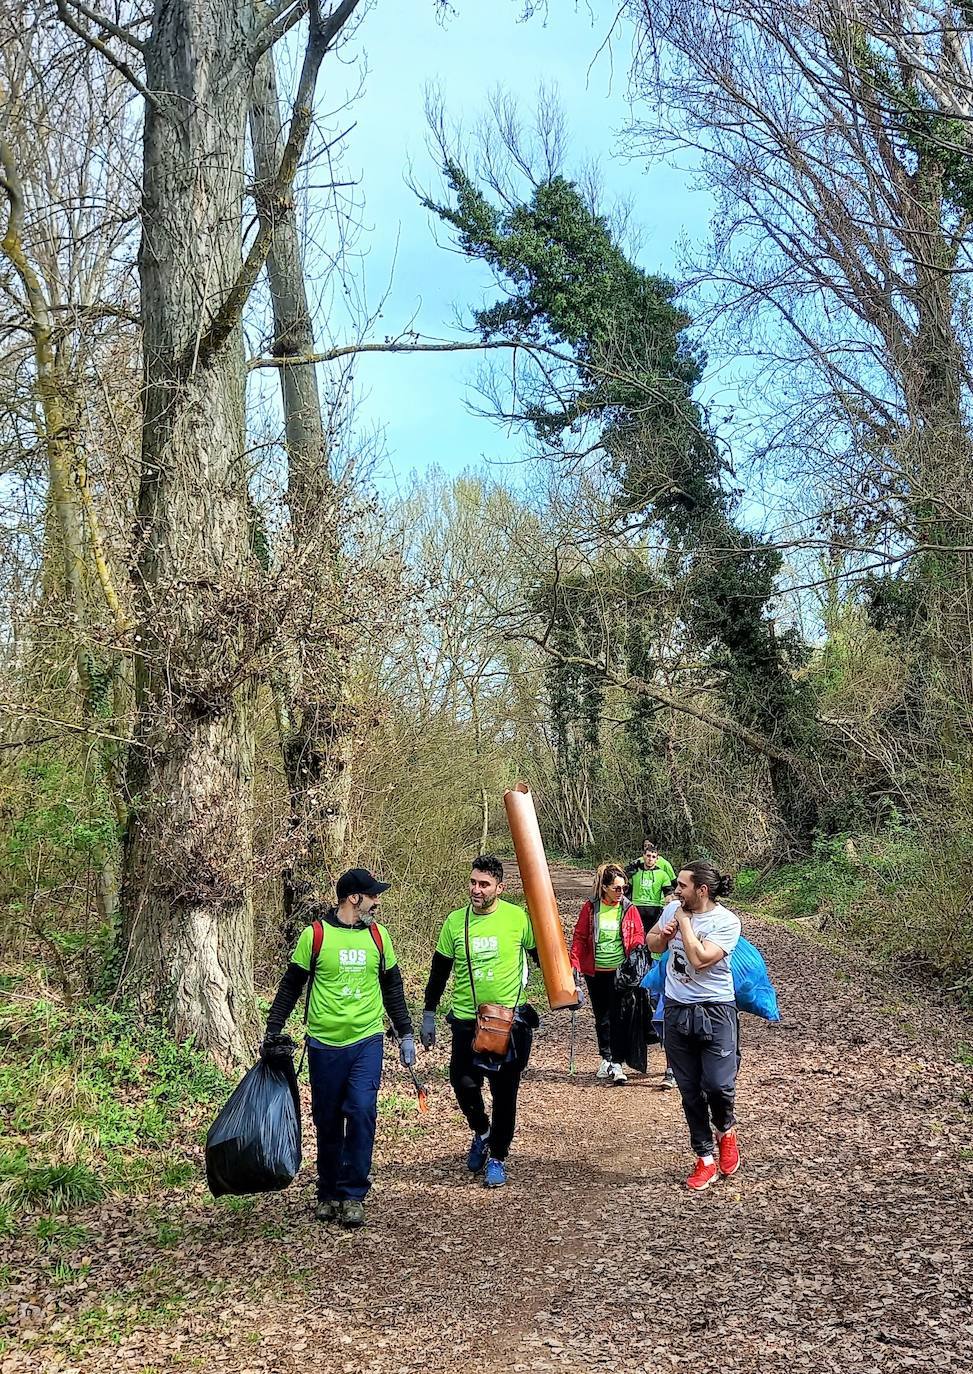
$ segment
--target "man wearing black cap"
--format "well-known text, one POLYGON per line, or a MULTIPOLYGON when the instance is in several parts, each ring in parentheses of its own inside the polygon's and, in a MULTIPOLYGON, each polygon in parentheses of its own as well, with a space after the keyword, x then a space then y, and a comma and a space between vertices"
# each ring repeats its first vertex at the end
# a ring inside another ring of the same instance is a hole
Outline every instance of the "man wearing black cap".
POLYGON ((407 1067, 416 1061, 415 1043, 400 972, 387 928, 376 921, 379 898, 390 887, 359 867, 343 873, 336 884, 337 906, 317 908, 315 920, 303 930, 270 1010, 262 1053, 266 1058, 280 1052, 281 1033, 314 969, 306 1004, 307 1042, 313 1118, 317 1135, 317 1219, 359 1228, 364 1222, 363 1200, 368 1192, 383 1058, 383 1006, 400 1041, 400 1059, 407 1067))

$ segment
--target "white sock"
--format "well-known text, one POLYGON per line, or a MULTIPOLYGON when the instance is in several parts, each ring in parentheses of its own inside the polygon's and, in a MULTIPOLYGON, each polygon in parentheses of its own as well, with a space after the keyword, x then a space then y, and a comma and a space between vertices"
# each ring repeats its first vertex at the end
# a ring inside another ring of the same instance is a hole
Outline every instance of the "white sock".
POLYGON ((710 1165, 714 1163, 714 1156, 711 1154, 707 1154, 701 1157, 702 1161, 705 1165, 710 1165))

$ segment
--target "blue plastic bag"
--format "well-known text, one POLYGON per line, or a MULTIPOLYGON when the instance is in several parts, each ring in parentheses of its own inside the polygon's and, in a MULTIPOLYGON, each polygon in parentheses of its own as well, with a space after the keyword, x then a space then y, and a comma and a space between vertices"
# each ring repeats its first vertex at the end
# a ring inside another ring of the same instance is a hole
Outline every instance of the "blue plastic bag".
POLYGON ((667 951, 660 959, 653 962, 650 968, 642 980, 641 986, 648 991, 653 1000, 663 994, 666 968, 669 956, 667 951))
POLYGON ((739 1009, 776 1023, 781 1019, 775 990, 770 980, 765 962, 760 952, 752 943, 741 937, 730 956, 730 968, 733 977, 736 1001, 739 1009))
MULTIPOLYGON (((760 952, 752 943, 741 937, 730 956, 730 968, 734 983, 735 997, 739 1009, 775 1023, 781 1019, 775 990, 770 980, 764 959, 760 952)), ((640 984, 655 998, 663 994, 665 982, 665 972, 669 956, 667 951, 659 961, 655 962, 640 984)))

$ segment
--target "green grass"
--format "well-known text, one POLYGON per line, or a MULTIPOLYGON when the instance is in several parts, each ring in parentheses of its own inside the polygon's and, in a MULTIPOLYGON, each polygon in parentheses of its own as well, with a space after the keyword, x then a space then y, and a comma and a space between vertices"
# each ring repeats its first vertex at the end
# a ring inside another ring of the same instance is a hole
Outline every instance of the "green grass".
POLYGON ((380 1092, 377 1105, 377 1112, 380 1117, 393 1117, 406 1114, 417 1110, 416 1099, 394 1089, 380 1092))
POLYGON ((93 1346, 117 1346, 137 1327, 158 1327, 178 1312, 182 1299, 175 1297, 155 1306, 143 1302, 135 1306, 124 1307, 120 1304, 109 1303, 93 1307, 79 1313, 60 1335, 58 1344, 74 1359, 80 1358, 93 1346))
POLYGON ((199 1164, 186 1158, 186 1147, 196 1141, 201 1116, 208 1121, 228 1095, 229 1080, 206 1056, 171 1041, 161 1028, 135 1015, 87 1002, 68 1007, 43 997, 0 1004, 0 1113, 6 1122, 9 1145, 0 1158, 0 1203, 9 1215, 21 1210, 53 1212, 90 1205, 109 1192, 136 1193, 149 1189, 182 1187, 199 1176, 199 1164))
POLYGON ((254 1211, 256 1204, 254 1198, 247 1196, 226 1195, 215 1200, 215 1204, 222 1210, 238 1215, 248 1215, 254 1211))
POLYGON ((198 1177, 198 1168, 187 1160, 181 1159, 175 1159, 162 1167, 160 1174, 160 1181, 163 1187, 170 1188, 180 1188, 193 1181, 198 1177))
POLYGON ((781 866, 764 875, 753 869, 743 869, 735 877, 734 896, 744 902, 758 900, 767 906, 774 915, 786 919, 800 919, 822 915, 828 917, 844 909, 864 886, 867 877, 849 861, 846 836, 840 836, 817 844, 813 855, 803 862, 781 866))
POLYGON ((179 1225, 163 1219, 156 1222, 155 1244, 160 1248, 166 1249, 173 1248, 178 1245, 183 1235, 183 1230, 179 1225))
POLYGON ((39 1218, 34 1228, 34 1234, 41 1245, 48 1249, 76 1249, 88 1242, 91 1232, 85 1227, 68 1221, 58 1216, 50 1215, 39 1218))
POLYGON ((973 854, 973 833, 961 826, 937 836, 928 836, 899 822, 883 831, 857 835, 844 834, 817 841, 809 859, 761 874, 751 869, 738 873, 733 896, 743 905, 751 903, 772 920, 805 922, 811 917, 831 945, 863 947, 875 963, 907 965, 907 972, 919 981, 940 980, 953 997, 973 1008, 973 924, 968 917, 968 884, 957 876, 968 872, 973 854))
MULTIPOLYGON (((174 1268, 170 1257, 163 1264, 151 1266, 140 1275, 133 1287, 66 1317, 60 1330, 47 1332, 45 1340, 72 1364, 81 1363, 92 1348, 117 1346, 136 1329, 158 1329, 168 1325, 185 1310, 188 1303, 199 1304, 198 1280, 191 1280, 192 1287, 186 1290, 181 1286, 178 1268, 174 1268)), ((170 1369, 176 1365, 201 1366, 203 1362, 188 1354, 176 1356, 174 1352, 165 1368, 170 1369)), ((213 1280, 204 1285, 205 1291, 215 1299, 226 1293, 227 1286, 224 1280, 213 1280)), ((72 1270, 62 1263, 62 1273, 51 1276, 71 1280, 84 1273, 84 1267, 72 1270)))
POLYGON ((34 1209, 40 1207, 59 1210, 90 1204, 101 1199, 105 1191, 104 1185, 96 1173, 86 1165, 77 1162, 35 1165, 29 1162, 26 1149, 0 1156, 0 1193, 10 1207, 34 1209))

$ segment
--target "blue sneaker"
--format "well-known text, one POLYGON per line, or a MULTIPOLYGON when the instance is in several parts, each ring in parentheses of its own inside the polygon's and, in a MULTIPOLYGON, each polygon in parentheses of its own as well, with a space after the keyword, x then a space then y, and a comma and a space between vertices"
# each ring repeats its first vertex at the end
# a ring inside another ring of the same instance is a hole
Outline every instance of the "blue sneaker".
POLYGON ((474 1174, 481 1172, 487 1163, 489 1154, 488 1139, 474 1134, 467 1158, 467 1168, 474 1174))
POLYGON ((504 1186, 507 1180, 506 1170, 503 1162, 497 1159, 491 1158, 487 1164, 484 1182, 484 1186, 488 1188, 496 1188, 504 1186))

